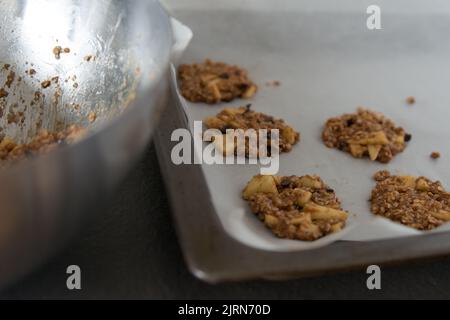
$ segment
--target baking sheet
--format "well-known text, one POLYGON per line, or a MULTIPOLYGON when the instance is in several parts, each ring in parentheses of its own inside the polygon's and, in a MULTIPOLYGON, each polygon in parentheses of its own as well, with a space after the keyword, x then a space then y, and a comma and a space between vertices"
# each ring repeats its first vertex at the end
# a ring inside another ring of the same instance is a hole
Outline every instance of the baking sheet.
MULTIPOLYGON (((418 11, 419 1, 408 1, 408 6, 391 6, 386 2, 381 1, 383 30, 370 31, 365 27, 365 2, 346 1, 338 8, 330 1, 281 1, 274 8, 271 1, 248 2, 244 9, 238 9, 235 1, 221 2, 220 10, 207 5, 206 0, 203 6, 185 7, 174 14, 193 29, 195 39, 182 60, 187 63, 202 61, 206 57, 238 64, 248 69, 252 79, 258 83, 260 90, 252 101, 254 109, 285 119, 302 134, 301 142, 289 153, 280 155, 280 175, 318 174, 335 190, 345 209, 350 212, 349 225, 344 231, 313 242, 276 239, 250 211, 246 203, 240 197, 241 191, 251 177, 259 172, 259 167, 246 165, 212 166, 202 165, 218 216, 228 233, 244 244, 265 250, 284 251, 311 249, 339 240, 365 241, 416 235, 424 233, 371 215, 368 200, 375 184, 371 177, 377 170, 386 169, 396 174, 422 175, 442 181, 445 187, 449 186, 450 174, 446 160, 450 155, 445 138, 450 136, 450 129, 446 124, 449 114, 450 44, 446 39, 450 24, 450 7, 439 1, 440 11, 418 11), (360 105, 382 112, 414 136, 406 150, 387 165, 354 158, 347 154, 324 146, 320 137, 324 122, 330 117, 353 111, 360 105), (431 151, 440 151, 442 158, 434 162, 428 157, 431 151), (404 99, 413 94, 418 102, 413 106, 407 106, 404 99), (279 80, 281 87, 265 86, 266 81, 279 80)), ((225 106, 239 106, 248 100, 213 106, 183 102, 190 121, 201 120, 218 112, 225 106)), ((449 224, 427 233, 449 231, 449 224)))

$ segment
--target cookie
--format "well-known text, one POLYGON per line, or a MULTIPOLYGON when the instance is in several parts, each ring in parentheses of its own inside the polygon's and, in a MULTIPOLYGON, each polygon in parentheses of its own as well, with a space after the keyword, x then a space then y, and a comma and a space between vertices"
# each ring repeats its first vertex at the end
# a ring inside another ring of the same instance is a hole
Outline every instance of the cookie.
MULTIPOLYGON (((284 121, 262 113, 253 111, 250 104, 245 107, 233 108, 226 108, 216 115, 216 116, 205 119, 205 125, 210 129, 218 129, 224 134, 223 139, 216 145, 222 149, 223 153, 229 155, 230 152, 237 154, 237 144, 230 143, 226 146, 226 135, 228 129, 241 129, 243 130, 254 129, 257 133, 259 129, 266 129, 268 133, 275 129, 279 129, 279 144, 278 148, 280 152, 289 152, 295 144, 299 142, 300 138, 300 134, 291 127, 287 125, 284 121)), ((246 155, 248 156, 250 146, 246 145, 246 155)), ((271 141, 268 140, 269 146, 271 141)))
POLYGON ((374 178, 377 182, 377 186, 373 189, 371 199, 371 210, 373 214, 379 215, 413 228, 420 230, 430 230, 440 226, 450 220, 450 194, 444 189, 439 181, 434 182, 424 177, 402 176, 396 176, 392 175, 387 171, 380 171, 375 174, 374 178))
POLYGON ((328 148, 335 148, 350 153, 353 157, 360 158, 368 156, 373 161, 378 161, 382 163, 387 163, 396 155, 401 152, 406 148, 407 142, 411 139, 411 135, 407 134, 404 129, 395 125, 393 121, 385 117, 380 113, 370 111, 359 107, 355 114, 345 114, 339 117, 329 119, 326 123, 322 135, 323 141, 328 148))
POLYGON ((334 190, 330 188, 317 176, 269 176, 257 175, 249 182, 243 192, 243 198, 249 202, 252 211, 277 237, 282 238, 308 241, 312 241, 339 231, 345 227, 348 214, 342 210, 340 202, 336 196, 334 190))
POLYGON ((236 98, 242 98, 247 99, 252 98, 257 91, 257 87, 248 77, 246 70, 235 65, 231 65, 221 62, 214 62, 210 60, 206 60, 203 64, 181 65, 179 68, 178 73, 180 81, 180 86, 181 94, 188 100, 192 102, 202 102, 212 104, 231 101, 236 98))

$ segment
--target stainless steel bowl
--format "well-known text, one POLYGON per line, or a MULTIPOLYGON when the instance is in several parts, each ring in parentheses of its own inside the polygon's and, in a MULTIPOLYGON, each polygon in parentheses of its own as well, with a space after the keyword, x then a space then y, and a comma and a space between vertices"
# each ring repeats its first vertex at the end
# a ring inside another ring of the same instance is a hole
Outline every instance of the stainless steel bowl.
POLYGON ((157 1, 147 0, 28 0, 0 0, 0 85, 6 82, 7 75, 13 70, 15 79, 10 88, 5 86, 9 96, 0 100, 0 126, 4 134, 22 142, 29 141, 40 128, 54 129, 62 125, 77 124, 89 128, 89 136, 77 144, 61 147, 45 155, 26 160, 0 171, 0 288, 27 272, 57 250, 76 232, 84 218, 95 213, 146 146, 168 93, 167 75, 174 44, 179 51, 189 39, 177 44, 173 29, 173 21, 157 1), (70 53, 62 53, 58 60, 52 50, 58 46, 70 48, 70 53), (40 82, 58 77, 49 88, 43 89, 40 82), (32 103, 36 91, 43 92, 39 102, 32 103), (20 121, 11 122, 11 114, 20 114, 20 121), (94 122, 88 116, 93 112, 97 115, 94 122), (29 69, 35 69, 37 74, 30 76, 29 69))

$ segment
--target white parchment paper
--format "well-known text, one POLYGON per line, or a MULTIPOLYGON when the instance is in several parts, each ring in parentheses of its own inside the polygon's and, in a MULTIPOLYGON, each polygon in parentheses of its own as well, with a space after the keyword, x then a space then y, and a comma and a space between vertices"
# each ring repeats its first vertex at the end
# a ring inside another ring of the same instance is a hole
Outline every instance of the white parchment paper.
MULTIPOLYGON (((219 7, 211 5, 210 1, 195 0, 191 7, 188 0, 178 7, 174 3, 171 8, 175 16, 192 28, 195 37, 183 59, 184 63, 199 62, 206 58, 238 64, 248 69, 252 79, 259 85, 259 91, 254 99, 213 106, 189 103, 182 99, 190 121, 199 120, 217 113, 225 106, 236 106, 251 102, 254 109, 284 119, 301 133, 301 142, 289 153, 280 155, 280 175, 318 174, 335 190, 345 209, 351 213, 347 227, 344 231, 313 242, 283 240, 275 238, 251 212, 241 197, 241 192, 251 177, 259 172, 258 167, 249 165, 203 166, 216 210, 225 229, 236 239, 247 245, 267 250, 284 251, 312 249, 339 240, 364 241, 418 235, 424 233, 371 214, 368 199, 375 184, 371 176, 378 170, 386 169, 395 174, 423 175, 441 181, 446 188, 450 187, 450 125, 450 33, 450 2, 425 1, 378 1, 382 11, 382 30, 370 31, 366 28, 366 8, 370 3, 366 1, 248 1, 239 6, 237 1, 221 1, 219 7), (354 158, 340 151, 326 148, 321 140, 321 131, 326 120, 331 117, 354 111, 360 105, 383 113, 412 134, 412 140, 405 151, 387 165, 354 158), (433 151, 439 151, 442 157, 435 162, 428 156, 433 151), (404 100, 411 95, 416 97, 416 105, 408 106, 404 100), (266 82, 275 80, 282 82, 280 87, 266 86, 266 82)), ((431 232, 450 231, 450 225, 447 224, 431 232)))

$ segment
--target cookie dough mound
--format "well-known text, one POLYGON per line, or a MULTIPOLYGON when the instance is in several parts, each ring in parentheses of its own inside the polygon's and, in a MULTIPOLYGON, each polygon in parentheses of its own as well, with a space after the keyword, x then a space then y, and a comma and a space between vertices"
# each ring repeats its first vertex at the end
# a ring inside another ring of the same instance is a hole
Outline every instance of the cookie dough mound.
MULTIPOLYGON (((205 119, 206 126, 210 129, 218 129, 223 133, 223 137, 217 146, 222 149, 223 153, 227 155, 231 153, 237 154, 237 146, 232 143, 226 144, 226 135, 228 129, 240 129, 244 130, 253 129, 257 131, 260 129, 266 129, 268 133, 275 129, 279 130, 279 152, 289 152, 295 144, 299 142, 300 138, 300 134, 291 127, 286 124, 283 119, 277 119, 271 116, 251 110, 251 105, 247 105, 246 107, 232 108, 226 108, 216 115, 216 116, 205 119)), ((246 144, 246 154, 248 157, 249 146, 246 144)), ((257 154, 260 154, 259 149, 257 154)))
POLYGON ((381 113, 373 112, 367 109, 359 108, 355 114, 345 114, 339 117, 332 118, 327 121, 321 137, 328 148, 335 148, 350 153, 353 157, 360 158, 367 156, 373 161, 378 161, 382 163, 388 163, 394 156, 403 151, 406 147, 406 143, 411 139, 411 135, 407 134, 404 129, 395 125, 393 121, 384 117, 381 113))
POLYGON ((236 98, 241 98, 248 99, 252 98, 257 91, 257 87, 248 77, 246 70, 235 65, 231 65, 221 62, 213 62, 207 59, 203 64, 181 65, 178 71, 180 82, 181 93, 186 99, 192 102, 202 102, 212 104, 231 101, 236 98))
POLYGON ((330 188, 317 176, 267 176, 257 175, 251 180, 243 191, 243 198, 249 202, 252 212, 260 218, 265 224, 277 237, 297 240, 312 241, 341 230, 345 226, 348 214, 342 210, 340 202, 336 196, 334 190, 330 188))
POLYGON ((373 214, 379 215, 419 230, 431 230, 441 225, 450 220, 450 194, 444 189, 439 181, 434 182, 424 177, 402 176, 393 176, 387 171, 380 171, 375 174, 374 178, 377 182, 377 186, 373 189, 371 199, 371 210, 373 214))

